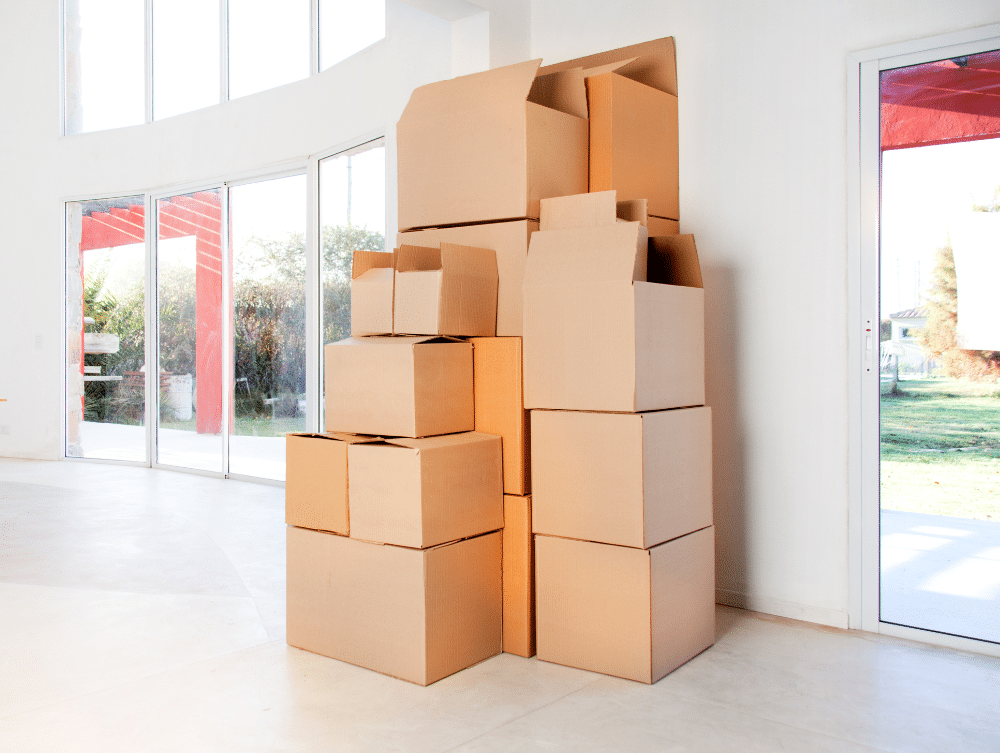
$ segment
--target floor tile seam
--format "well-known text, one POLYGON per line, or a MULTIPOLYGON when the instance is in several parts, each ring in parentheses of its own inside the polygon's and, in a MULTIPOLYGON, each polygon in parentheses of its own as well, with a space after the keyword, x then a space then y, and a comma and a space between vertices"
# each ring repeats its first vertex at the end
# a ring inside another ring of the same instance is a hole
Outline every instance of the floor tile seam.
POLYGON ((142 596, 176 596, 209 599, 248 599, 253 601, 259 598, 282 598, 280 597, 268 597, 264 596, 256 597, 250 594, 242 595, 207 594, 199 593, 168 591, 139 591, 123 589, 114 589, 83 586, 57 585, 19 581, 9 581, 0 576, 0 586, 8 585, 59 590, 80 591, 91 593, 100 593, 142 596))
POLYGON ((607 678, 599 676, 579 687, 572 690, 535 708, 520 713, 484 731, 439 752, 442 753, 451 753, 459 748, 488 735, 498 730, 567 698, 572 695, 592 686, 607 678))

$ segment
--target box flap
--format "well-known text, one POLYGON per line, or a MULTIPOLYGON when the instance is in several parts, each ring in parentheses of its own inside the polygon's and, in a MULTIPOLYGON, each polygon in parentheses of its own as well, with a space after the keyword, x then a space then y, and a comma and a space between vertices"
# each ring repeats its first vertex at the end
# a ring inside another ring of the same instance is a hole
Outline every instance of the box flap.
POLYGON ((616 202, 616 215, 619 220, 628 221, 637 221, 644 226, 648 226, 648 199, 634 199, 632 200, 620 201, 616 202))
POLYGON ((538 71, 539 76, 578 67, 589 69, 620 61, 632 60, 615 71, 628 78, 676 96, 677 92, 676 58, 674 40, 671 36, 651 41, 545 66, 538 71))
POLYGON ((540 220, 539 229, 543 231, 577 227, 594 227, 604 225, 612 225, 616 223, 616 191, 606 191, 543 199, 540 203, 540 220))
POLYGON ((340 441, 348 444, 380 442, 383 438, 369 435, 363 435, 338 432, 327 432, 323 433, 313 432, 286 433, 286 437, 296 437, 313 438, 340 441))
POLYGON ((630 58, 619 61, 613 62, 603 65, 583 69, 583 75, 585 79, 593 76, 602 75, 606 73, 614 72, 626 65, 634 62, 637 58, 630 58))
POLYGON ((650 237, 647 281, 652 282, 698 288, 703 288, 703 281, 694 238, 692 234, 650 237))
POLYGON ((517 64, 471 74, 424 85, 413 90, 399 122, 438 117, 444 114, 481 109, 502 108, 527 100, 542 59, 537 59, 517 64))
POLYGON ((345 346, 396 346, 447 343, 465 343, 460 338, 441 336, 393 336, 389 337, 377 337, 347 338, 330 345, 345 346))
POLYGON ((454 273, 496 279, 497 273, 496 252, 490 249, 443 242, 440 246, 440 254, 442 265, 449 274, 454 273))
POLYGON ((401 273, 417 271, 430 271, 442 269, 441 248, 415 246, 404 244, 397 250, 395 268, 397 272, 401 273))
POLYGON ((616 223, 597 227, 577 227, 548 232, 540 231, 532 236, 525 275, 525 289, 538 285, 618 281, 629 282, 646 279, 647 231, 638 222, 616 223))
POLYGON ((373 269, 393 269, 394 252, 380 252, 364 250, 357 250, 353 252, 352 267, 352 279, 356 279, 365 273, 373 269))
POLYGON ((462 432, 460 433, 420 438, 392 438, 383 440, 384 443, 419 450, 427 450, 442 447, 449 447, 476 442, 497 439, 497 436, 478 432, 462 432))
POLYGON ((536 77, 528 96, 528 101, 568 114, 585 119, 588 117, 588 110, 583 68, 577 67, 536 77))

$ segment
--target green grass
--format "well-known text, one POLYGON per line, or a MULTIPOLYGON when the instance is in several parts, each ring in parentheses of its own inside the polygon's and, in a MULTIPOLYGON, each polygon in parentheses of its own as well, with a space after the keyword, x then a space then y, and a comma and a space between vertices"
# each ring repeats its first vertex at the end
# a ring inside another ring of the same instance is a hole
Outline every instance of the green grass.
MULTIPOLYGON (((243 436, 282 437, 287 433, 305 431, 305 417, 292 418, 284 417, 273 419, 269 417, 244 417, 236 416, 234 435, 243 436)), ((196 431, 196 417, 186 421, 164 421, 160 424, 162 428, 196 431)))
POLYGON ((881 442, 882 464, 881 507, 888 509, 1000 521, 1000 386, 971 384, 943 378, 900 380, 896 394, 883 396, 881 402, 881 442))

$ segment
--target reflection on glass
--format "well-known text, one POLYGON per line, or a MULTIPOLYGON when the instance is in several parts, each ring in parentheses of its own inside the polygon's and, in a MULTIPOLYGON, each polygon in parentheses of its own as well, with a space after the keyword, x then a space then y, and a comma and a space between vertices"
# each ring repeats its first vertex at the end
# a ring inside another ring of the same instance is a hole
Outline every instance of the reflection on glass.
POLYGON ((220 90, 220 62, 219 7, 218 0, 153 0, 153 118, 160 119, 218 103, 220 90))
POLYGON ((144 214, 143 196, 67 203, 67 385, 66 456, 144 462, 146 458, 144 421, 145 399, 145 322, 144 281, 145 277, 144 214))
MULTIPOLYGON (((319 164, 320 237, 321 241, 320 258, 322 289, 322 343, 331 343, 350 336, 350 294, 351 266, 355 249, 385 251, 385 143, 380 139, 352 150, 321 160, 319 164)), ((326 430, 337 430, 336 426, 326 430)))
POLYGON ((65 0, 65 23, 66 133, 73 134, 145 123, 145 0, 65 0))
POLYGON ((229 473, 281 480, 285 478, 285 433, 306 430, 306 400, 305 285, 306 177, 301 175, 233 187, 229 193, 233 321, 233 424, 229 447, 229 473))
POLYGON ((385 37, 385 0, 319 0, 319 18, 320 70, 324 70, 358 52, 385 37))
POLYGON ((233 99, 301 79, 309 76, 310 24, 310 0, 286 0, 278 4, 267 0, 229 0, 228 10, 229 28, 229 97, 233 99))
POLYGON ((157 283, 159 330, 157 461, 164 464, 219 472, 223 470, 222 444, 223 270, 221 247, 221 212, 220 189, 157 200, 157 283))

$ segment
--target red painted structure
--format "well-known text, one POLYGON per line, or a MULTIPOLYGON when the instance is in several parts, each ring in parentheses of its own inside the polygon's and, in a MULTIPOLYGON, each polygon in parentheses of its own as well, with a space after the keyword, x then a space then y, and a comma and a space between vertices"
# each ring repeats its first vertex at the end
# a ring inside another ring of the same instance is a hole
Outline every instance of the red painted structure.
POLYGON ((881 148, 887 150, 995 138, 1000 136, 1000 51, 992 51, 959 58, 883 71, 880 76, 881 148))
MULTIPOLYGON (((195 353, 197 381, 196 423, 198 433, 220 434, 222 423, 223 286, 225 279, 221 249, 221 226, 222 218, 220 192, 207 191, 157 201, 159 240, 194 236, 196 240, 196 332, 195 353)), ((87 250, 113 247, 144 242, 144 206, 131 205, 126 208, 110 207, 106 212, 94 211, 82 218, 80 251, 82 268, 82 253, 87 250)))

